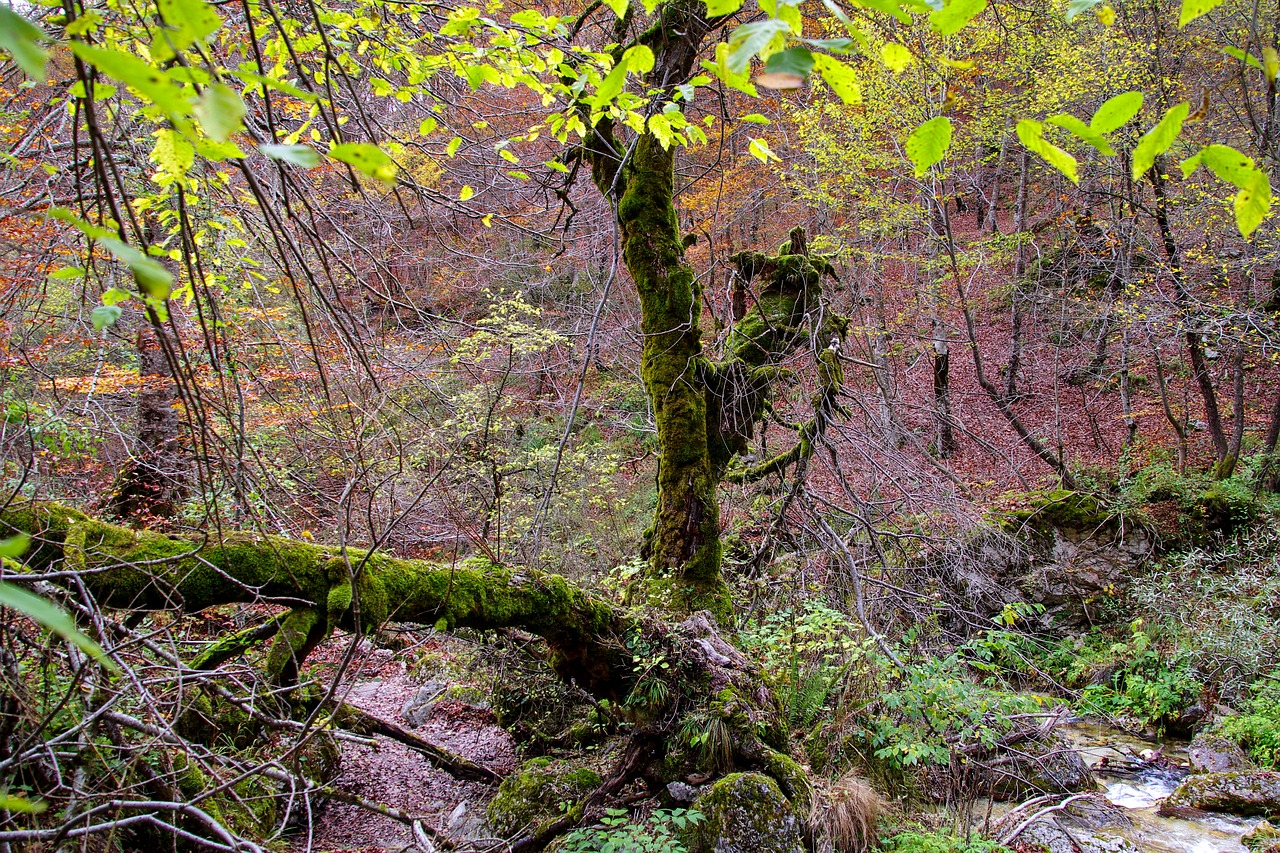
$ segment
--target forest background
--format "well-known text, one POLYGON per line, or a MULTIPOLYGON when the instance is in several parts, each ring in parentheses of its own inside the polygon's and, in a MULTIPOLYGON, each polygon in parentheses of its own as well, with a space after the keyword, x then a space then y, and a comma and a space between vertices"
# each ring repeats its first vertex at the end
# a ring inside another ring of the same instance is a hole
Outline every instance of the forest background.
POLYGON ((162 2, 143 10, 115 2, 2 9, 4 65, 3 449, 9 507, 29 498, 75 504, 98 516, 175 534, 240 529, 451 564, 469 556, 560 573, 607 601, 711 608, 727 626, 818 596, 877 638, 929 620, 942 587, 918 571, 993 516, 1035 504, 1037 490, 1067 487, 1176 540, 1190 515, 1231 514, 1272 489, 1280 418, 1275 331, 1280 286, 1269 192, 1280 144, 1275 19, 1247 2, 1164 4, 855 4, 490 5, 162 2), (655 392, 653 306, 646 280, 688 274, 684 338, 717 365, 741 357, 752 319, 779 333, 730 399, 725 455, 688 495, 674 475, 681 438, 655 392), (626 186, 647 154, 671 160, 670 214, 656 224, 628 216, 626 186), (812 299, 779 322, 764 259, 812 258, 812 299), (680 540, 691 500, 719 510, 695 515, 716 545, 711 572, 694 577, 700 546, 680 540), (633 590, 673 573, 696 588, 681 605, 633 590), (648 267, 637 246, 674 238, 680 251, 648 267))

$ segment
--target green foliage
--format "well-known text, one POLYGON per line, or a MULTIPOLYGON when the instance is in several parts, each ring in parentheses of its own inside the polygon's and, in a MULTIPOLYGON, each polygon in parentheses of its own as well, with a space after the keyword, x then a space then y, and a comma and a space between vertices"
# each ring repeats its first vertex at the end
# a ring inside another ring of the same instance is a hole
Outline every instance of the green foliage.
POLYGON ((632 823, 626 809, 609 808, 599 827, 577 829, 565 836, 556 848, 561 853, 685 853, 686 849, 679 837, 680 832, 704 820, 703 814, 695 810, 678 809, 654 811, 643 824, 632 823))
POLYGON ((882 850, 892 853, 1008 853, 1009 849, 993 841, 975 836, 961 838, 944 831, 931 832, 908 830, 881 839, 882 850))
POLYGON ((787 711, 789 726, 794 730, 806 730, 812 726, 849 669, 866 660, 871 648, 870 642, 854 639, 862 636, 863 630, 844 615, 817 601, 808 601, 798 607, 773 614, 761 623, 742 629, 739 640, 742 649, 758 660, 787 711))
POLYGON ((976 746, 990 747, 1011 730, 1014 716, 1043 711, 1050 700, 1037 695, 1015 694, 993 683, 977 684, 969 675, 965 655, 983 656, 971 645, 945 657, 923 661, 907 668, 874 704, 875 714, 870 720, 870 743, 877 758, 896 768, 907 768, 919 765, 947 765, 954 751, 976 746))
POLYGON ((1248 704, 1246 713, 1221 718, 1214 727, 1214 732, 1236 742, 1249 753, 1252 759, 1265 769, 1280 770, 1280 670, 1276 670, 1258 683, 1261 687, 1248 704))

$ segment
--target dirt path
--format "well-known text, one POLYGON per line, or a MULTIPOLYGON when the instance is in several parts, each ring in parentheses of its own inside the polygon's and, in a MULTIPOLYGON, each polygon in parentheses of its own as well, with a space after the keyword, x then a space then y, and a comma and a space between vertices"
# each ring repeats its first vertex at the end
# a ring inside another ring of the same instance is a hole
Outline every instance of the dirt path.
MULTIPOLYGON (((427 823, 440 829, 478 822, 495 788, 480 783, 460 781, 430 765, 421 755, 398 743, 378 737, 376 748, 343 741, 342 769, 334 787, 427 819, 427 823)), ((418 693, 420 682, 405 675, 405 664, 391 651, 376 649, 367 653, 347 701, 370 713, 403 726, 463 756, 505 774, 517 765, 515 746, 507 732, 496 725, 490 712, 455 701, 438 702, 420 726, 412 729, 401 713, 406 703, 418 693)), ((290 849, 296 853, 328 853, 333 850, 378 853, 404 850, 414 842, 408 828, 398 822, 344 803, 328 802, 321 807, 312 822, 310 836, 304 831, 292 837, 290 849)))

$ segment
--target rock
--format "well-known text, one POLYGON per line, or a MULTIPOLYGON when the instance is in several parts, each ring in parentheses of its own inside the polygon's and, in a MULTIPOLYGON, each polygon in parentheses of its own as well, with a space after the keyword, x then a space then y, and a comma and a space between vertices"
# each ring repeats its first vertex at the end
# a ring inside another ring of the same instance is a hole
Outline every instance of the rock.
POLYGON ((1243 835, 1241 840, 1245 847, 1252 853, 1263 853, 1280 845, 1280 829, 1264 819, 1243 835))
POLYGON ((698 789, 686 783, 678 781, 673 781, 667 784, 667 792, 676 803, 688 803, 693 801, 696 797, 698 793, 698 789))
POLYGON ((1237 743, 1219 735, 1199 734, 1191 742, 1187 751, 1192 772, 1197 774, 1234 772, 1256 770, 1256 766, 1243 749, 1237 743))
POLYGON ((1038 844, 1050 853, 1141 853, 1140 849, 1125 838, 1094 835, 1091 831, 1068 825, 1068 821, 1052 816, 1047 816, 1034 822, 1019 835, 1018 840, 1032 849, 1038 844))
POLYGON ((1133 821, 1127 809, 1112 803, 1102 794, 1098 793, 1068 804, 1063 813, 1063 818, 1073 826, 1085 830, 1093 830, 1109 828, 1132 829, 1133 821))
POLYGON ((1251 772, 1213 773, 1187 777, 1160 806, 1159 813, 1168 816, 1184 816, 1199 811, 1215 811, 1247 816, 1280 817, 1280 772, 1257 771, 1251 772))
POLYGON ((760 773, 732 773, 720 779, 695 799, 692 807, 704 815, 704 821, 683 831, 683 839, 688 853, 805 853, 801 821, 773 779, 760 773))
POLYGON ((1073 793, 1098 790, 1097 780, 1082 756, 1055 734, 1043 739, 1024 741, 1002 753, 979 770, 978 792, 987 792, 995 800, 1021 800, 1045 793, 1073 793))
POLYGON ((532 834, 542 825, 564 814, 563 804, 570 804, 570 808, 580 808, 580 801, 601 784, 600 776, 594 771, 547 758, 534 758, 524 763, 519 771, 504 779, 487 810, 488 821, 497 835, 504 837, 525 833, 532 834))
POLYGON ((1154 541, 1140 526, 1124 525, 1091 496, 1064 490, 1027 494, 1019 507, 1009 512, 999 527, 988 527, 956 543, 942 557, 939 566, 962 607, 993 617, 1012 601, 1042 605, 1046 610, 1033 622, 1041 627, 1091 624, 1095 605, 1124 591, 1137 569, 1154 553, 1154 541))
POLYGON ((435 681, 426 681, 417 692, 403 707, 401 714, 410 727, 418 727, 422 725, 430 714, 436 700, 444 694, 448 687, 447 682, 435 681))
POLYGON ((469 802, 464 800, 453 809, 447 820, 446 825, 449 835, 458 840, 471 841, 486 839, 495 836, 484 813, 470 808, 469 802))

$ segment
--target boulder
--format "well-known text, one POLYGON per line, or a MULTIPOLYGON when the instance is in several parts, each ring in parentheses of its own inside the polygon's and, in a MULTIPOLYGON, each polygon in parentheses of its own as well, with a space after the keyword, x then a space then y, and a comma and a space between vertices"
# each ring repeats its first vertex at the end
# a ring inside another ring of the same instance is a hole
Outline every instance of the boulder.
POLYGON ((1047 793, 1066 794, 1098 790, 1098 781, 1082 756, 1055 734, 1045 737, 1023 741, 1007 748, 994 758, 985 762, 978 771, 978 792, 988 793, 995 800, 1021 800, 1047 793))
POLYGON ((773 779, 760 773, 732 773, 717 781, 694 801, 692 808, 702 813, 704 820, 684 831, 683 840, 688 853, 805 853, 802 823, 792 806, 773 779))
POLYGON ((938 565, 963 608, 989 616, 999 614, 1010 602, 1043 605, 1045 611, 1032 627, 1050 628, 1053 624, 1090 625, 1100 602, 1123 592, 1139 567, 1154 553, 1155 543, 1143 528, 1125 524, 1089 495, 1062 490, 1029 494, 1001 519, 999 526, 987 526, 960 541, 947 551, 938 565))
POLYGON ((547 758, 535 758, 526 762, 519 771, 504 779, 487 809, 487 821, 497 835, 508 837, 518 834, 535 834, 539 827, 562 816, 567 803, 572 808, 580 808, 580 802, 600 785, 601 779, 595 771, 547 758))
POLYGON ((432 680, 424 683, 402 708, 401 715, 410 727, 420 727, 430 715, 435 703, 446 691, 449 685, 445 682, 432 680))
POLYGON ((1222 736, 1202 733, 1193 738, 1188 747, 1187 753, 1192 772, 1198 774, 1249 771, 1259 769, 1240 745, 1222 736))
POLYGON ((1090 831, 1071 825, 1070 821, 1053 816, 1046 816, 1034 822, 1019 834, 1018 840, 1025 846, 1020 849, 1034 849, 1038 845, 1051 853, 1140 853, 1139 848, 1125 838, 1094 834, 1090 831))
POLYGON ((1215 811, 1245 816, 1280 817, 1280 772, 1257 771, 1251 772, 1211 773, 1187 777, 1160 806, 1160 814, 1168 816, 1187 816, 1199 811, 1215 811))

